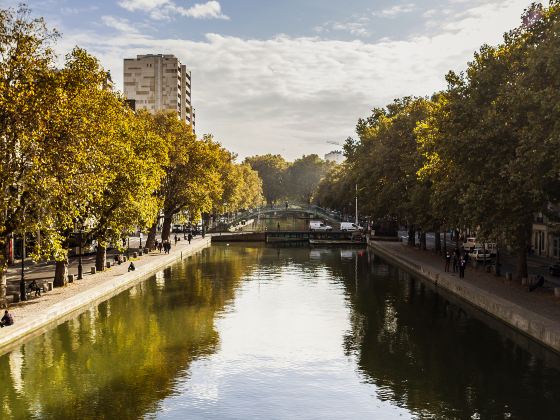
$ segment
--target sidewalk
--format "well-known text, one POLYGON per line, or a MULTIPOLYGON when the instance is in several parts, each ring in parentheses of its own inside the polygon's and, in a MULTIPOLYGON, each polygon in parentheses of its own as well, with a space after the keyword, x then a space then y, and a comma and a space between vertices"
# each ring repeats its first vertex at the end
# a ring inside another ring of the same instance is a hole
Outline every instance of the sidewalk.
MULTIPOLYGON (((142 279, 167 266, 177 260, 193 254, 210 245, 210 235, 203 239, 198 237, 189 245, 187 241, 182 240, 172 247, 170 254, 151 252, 134 261, 136 267, 136 271, 128 272, 128 263, 117 265, 93 275, 89 274, 89 270, 84 268, 84 280, 77 280, 62 288, 56 288, 40 297, 21 302, 10 306, 9 310, 15 321, 14 325, 0 329, 0 355, 10 349, 5 346, 14 346, 34 333, 40 334, 51 327, 53 322, 63 322, 67 317, 95 302, 103 301, 129 287, 134 282, 142 279)), ((34 275, 41 276, 54 275, 54 265, 43 265, 35 270, 34 275)))
POLYGON ((555 298, 551 288, 541 288, 529 293, 527 288, 514 281, 508 281, 503 277, 499 277, 470 266, 466 270, 464 279, 459 279, 459 273, 445 273, 444 268, 444 261, 442 257, 430 251, 422 251, 399 242, 377 242, 373 241, 369 243, 375 253, 404 268, 413 274, 418 275, 455 294, 487 313, 499 319, 557 352, 560 352, 560 299, 555 298))

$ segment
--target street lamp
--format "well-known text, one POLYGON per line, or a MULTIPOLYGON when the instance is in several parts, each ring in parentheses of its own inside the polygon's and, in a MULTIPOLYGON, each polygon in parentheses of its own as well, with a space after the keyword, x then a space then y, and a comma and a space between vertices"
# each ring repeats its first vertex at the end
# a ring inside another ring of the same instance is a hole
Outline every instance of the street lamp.
POLYGON ((83 233, 84 227, 81 223, 78 234, 79 233, 78 238, 79 236, 79 246, 78 267, 78 272, 77 279, 82 281, 83 277, 83 266, 82 262, 83 252, 82 245, 83 247, 83 233))

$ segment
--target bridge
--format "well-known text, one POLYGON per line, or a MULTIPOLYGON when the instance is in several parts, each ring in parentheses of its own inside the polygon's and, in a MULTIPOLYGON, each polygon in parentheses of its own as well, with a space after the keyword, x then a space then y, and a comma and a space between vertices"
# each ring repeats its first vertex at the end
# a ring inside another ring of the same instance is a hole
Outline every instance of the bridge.
POLYGON ((341 222, 341 217, 336 213, 315 205, 289 204, 291 205, 268 206, 249 210, 245 212, 239 213, 225 223, 222 223, 212 231, 225 231, 236 227, 243 228, 243 222, 257 219, 261 220, 264 219, 287 218, 285 217, 300 219, 314 219, 323 220, 328 223, 337 224, 341 222))

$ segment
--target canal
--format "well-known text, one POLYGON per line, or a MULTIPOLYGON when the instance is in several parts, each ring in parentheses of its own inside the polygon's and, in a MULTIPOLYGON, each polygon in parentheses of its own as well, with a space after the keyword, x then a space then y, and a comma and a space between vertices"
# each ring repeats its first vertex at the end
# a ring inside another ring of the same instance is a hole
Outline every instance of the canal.
POLYGON ((401 418, 470 419, 560 419, 560 363, 558 357, 479 313, 433 292, 430 287, 376 258, 367 250, 349 249, 275 248, 248 244, 215 246, 160 273, 0 357, 0 419, 132 419, 141 418, 186 419, 381 419, 401 418))

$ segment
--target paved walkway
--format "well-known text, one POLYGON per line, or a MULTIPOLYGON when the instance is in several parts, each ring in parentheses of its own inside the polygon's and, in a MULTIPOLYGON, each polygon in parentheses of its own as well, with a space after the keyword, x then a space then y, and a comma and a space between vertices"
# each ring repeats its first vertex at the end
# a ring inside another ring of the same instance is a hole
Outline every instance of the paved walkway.
MULTIPOLYGON (((209 236, 204 239, 199 237, 194 239, 190 245, 184 239, 173 246, 169 255, 162 252, 151 252, 135 260, 136 271, 128 272, 128 263, 117 265, 93 275, 89 274, 89 270, 84 269, 84 279, 75 281, 62 288, 56 288, 40 297, 33 297, 29 300, 11 305, 9 310, 13 317, 15 322, 13 326, 0 329, 0 354, 4 352, 3 347, 16 341, 38 329, 42 328, 59 318, 84 306, 98 299, 108 297, 112 291, 118 291, 134 280, 141 278, 174 261, 182 256, 186 256, 203 248, 209 243, 209 236)), ((44 265, 34 270, 34 276, 54 276, 53 265, 44 265)))
POLYGON ((552 287, 541 288, 529 293, 527 286, 523 286, 515 281, 509 281, 502 277, 498 277, 481 269, 477 270, 471 266, 467 268, 464 279, 460 279, 458 273, 444 272, 445 263, 442 257, 431 251, 423 251, 399 242, 372 242, 374 253, 377 249, 380 254, 401 263, 406 267, 422 276, 427 278, 490 314, 548 346, 560 353, 560 299, 555 297, 552 287))

